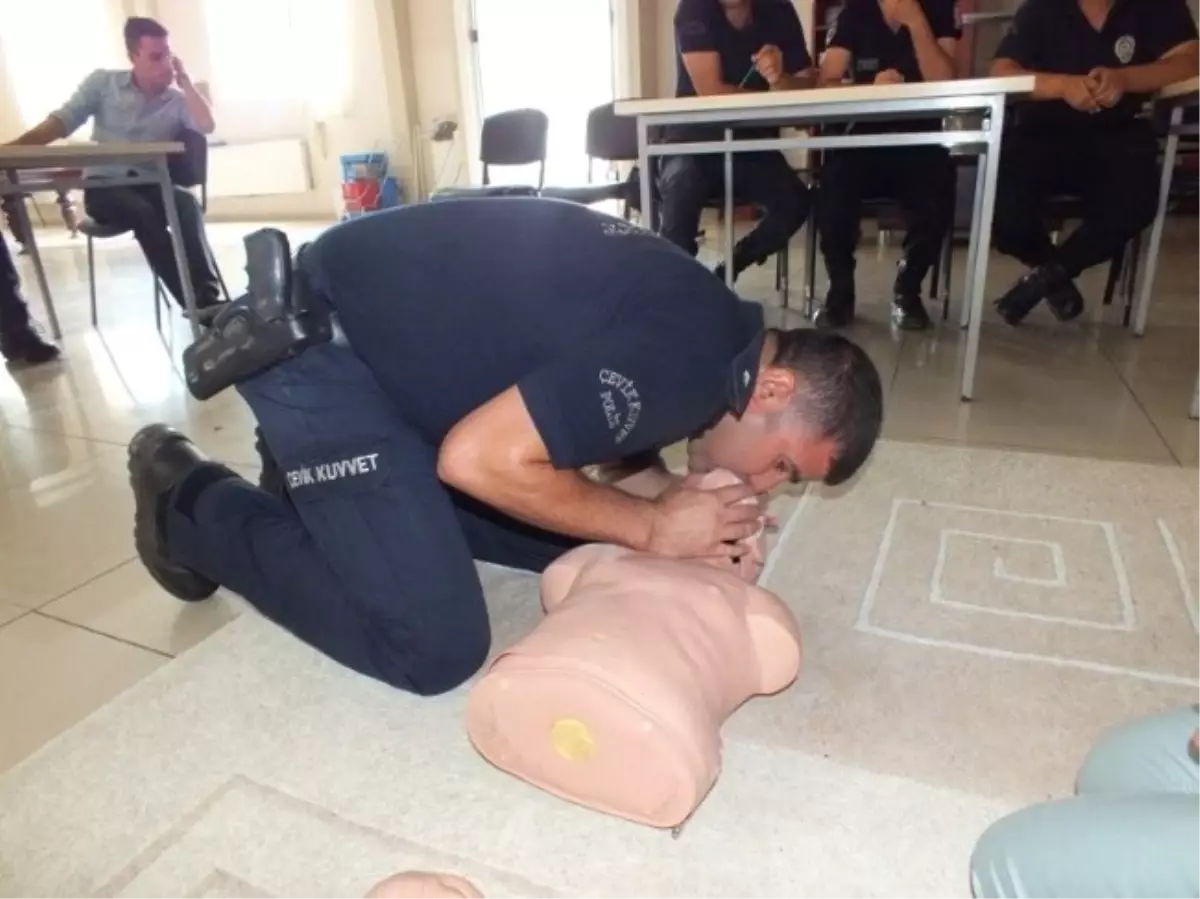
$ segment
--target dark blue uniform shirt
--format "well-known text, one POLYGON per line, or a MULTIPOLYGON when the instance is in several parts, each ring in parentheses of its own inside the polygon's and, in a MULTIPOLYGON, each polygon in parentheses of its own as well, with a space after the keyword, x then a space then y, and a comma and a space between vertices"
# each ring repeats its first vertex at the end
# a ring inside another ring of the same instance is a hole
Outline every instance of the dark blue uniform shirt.
MULTIPOLYGON (((827 45, 843 49, 851 54, 850 77, 855 84, 872 84, 881 72, 894 69, 901 73, 906 83, 915 83, 923 80, 912 38, 907 28, 901 27, 893 31, 885 19, 879 0, 849 0, 839 12, 827 45)), ((918 0, 935 39, 957 39, 962 35, 957 23, 953 0, 918 0)))
MULTIPOLYGON (((1075 0, 1026 0, 1017 12, 1012 25, 997 49, 996 57, 1013 60, 1028 70, 1063 74, 1086 75, 1095 67, 1118 68, 1150 64, 1179 45, 1197 39, 1197 28, 1185 0, 1116 0, 1101 30, 1093 28, 1075 0)), ((1094 114, 1076 111, 1063 101, 1032 101, 1019 105, 1018 121, 1025 126, 1079 129, 1099 129, 1127 123, 1137 115, 1146 97, 1127 94, 1118 105, 1094 114)))
MULTIPOLYGON (((771 89, 754 64, 753 57, 764 45, 776 45, 782 53, 785 73, 794 74, 811 67, 812 61, 806 44, 804 30, 791 0, 752 0, 752 19, 745 29, 733 28, 718 0, 679 0, 674 19, 677 58, 676 95, 682 97, 697 95, 683 60, 684 53, 716 52, 719 56, 723 81, 747 91, 763 92, 771 89)), ((700 140, 720 138, 724 129, 707 126, 675 126, 669 129, 669 137, 678 140, 700 140)), ((737 135, 741 138, 778 136, 778 127, 737 128, 737 135)))
POLYGON ((437 446, 459 419, 516 384, 556 467, 569 468, 616 460, 663 447, 704 429, 726 412, 742 413, 753 389, 762 345, 762 308, 740 300, 702 266, 668 242, 622 220, 567 202, 524 198, 485 198, 416 205, 349 220, 326 231, 302 257, 315 287, 330 299, 348 340, 395 403, 398 414, 437 446))

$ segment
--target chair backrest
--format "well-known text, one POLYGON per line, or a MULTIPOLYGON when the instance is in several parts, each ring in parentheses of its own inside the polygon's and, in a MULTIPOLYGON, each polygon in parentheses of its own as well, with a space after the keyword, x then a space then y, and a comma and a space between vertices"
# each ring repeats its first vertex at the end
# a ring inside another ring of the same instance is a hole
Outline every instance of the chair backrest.
POLYGON ((172 155, 167 159, 171 179, 174 184, 184 187, 203 186, 207 181, 208 147, 207 137, 195 130, 184 129, 174 138, 185 146, 182 153, 172 155))
POLYGON ((517 109, 489 116, 483 121, 480 144, 480 160, 483 164, 483 182, 490 185, 489 170, 490 165, 509 166, 528 165, 536 162, 540 164, 538 183, 539 190, 544 184, 545 165, 549 124, 547 114, 535 109, 517 109))
POLYGON ((588 115, 586 130, 586 152, 589 158, 612 162, 637 161, 639 155, 636 118, 615 115, 615 104, 609 103, 594 108, 588 115))

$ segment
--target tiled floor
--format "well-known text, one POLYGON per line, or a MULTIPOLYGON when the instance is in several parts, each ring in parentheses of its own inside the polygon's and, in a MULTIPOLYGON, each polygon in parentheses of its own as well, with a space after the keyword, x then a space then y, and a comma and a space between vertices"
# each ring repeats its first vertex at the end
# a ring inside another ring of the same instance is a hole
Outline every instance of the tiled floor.
MULTIPOLYGON (((132 240, 120 238, 97 245, 101 329, 90 328, 84 244, 51 229, 41 241, 66 339, 67 362, 59 366, 12 375, 0 372, 0 722, 0 772, 6 769, 170 658, 203 639, 239 613, 240 601, 229 596, 194 606, 179 605, 156 588, 135 561, 123 446, 137 426, 159 420, 179 425, 215 456, 255 472, 249 412, 232 393, 201 405, 187 396, 175 361, 188 338, 185 324, 173 315, 164 341, 154 331, 150 277, 132 240)), ((863 321, 852 331, 882 369, 886 387, 886 436, 899 440, 980 445, 1188 466, 1197 465, 1197 427, 1185 416, 1197 369, 1197 230, 1195 221, 1176 221, 1170 226, 1149 334, 1138 341, 1119 327, 1116 309, 1069 326, 1059 326, 1041 311, 1017 332, 988 318, 984 328, 976 402, 960 404, 957 393, 963 344, 953 308, 950 322, 929 335, 896 337, 886 327, 886 298, 895 252, 878 259, 872 242, 860 251, 860 302, 863 321)), ((211 232, 225 276, 235 294, 243 285, 240 238, 252 225, 216 225, 211 232)), ((743 276, 741 293, 778 306, 768 266, 743 276)), ((1017 276, 1017 266, 999 257, 992 262, 992 294, 1017 276)), ((1085 296, 1099 298, 1104 272, 1091 272, 1083 284, 1085 296)), ((792 306, 800 303, 802 254, 795 251, 792 306)), ((311 236, 319 225, 289 227, 294 241, 311 236)), ((800 325, 798 312, 772 312, 772 320, 800 325)), ((37 294, 26 261, 20 262, 29 295, 37 294)))

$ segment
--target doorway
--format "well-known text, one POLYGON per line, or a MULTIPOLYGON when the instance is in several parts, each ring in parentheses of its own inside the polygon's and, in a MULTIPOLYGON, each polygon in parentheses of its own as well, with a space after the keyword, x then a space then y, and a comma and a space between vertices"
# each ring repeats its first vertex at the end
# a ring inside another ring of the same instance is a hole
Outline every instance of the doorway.
MULTIPOLYGON (((615 69, 616 51, 613 0, 471 0, 471 39, 475 106, 479 123, 488 116, 511 109, 531 107, 542 110, 549 118, 546 183, 557 185, 583 184, 587 179, 588 166, 585 145, 587 115, 593 107, 614 101, 615 93, 615 69)), ((528 172, 502 172, 497 179, 505 182, 535 184, 536 169, 528 172)))

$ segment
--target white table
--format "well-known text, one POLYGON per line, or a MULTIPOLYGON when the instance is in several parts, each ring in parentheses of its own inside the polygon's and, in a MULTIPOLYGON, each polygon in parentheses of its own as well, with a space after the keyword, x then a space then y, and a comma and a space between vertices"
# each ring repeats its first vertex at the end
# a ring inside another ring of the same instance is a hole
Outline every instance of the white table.
POLYGON ((1134 335, 1140 337, 1145 333, 1157 270, 1170 190, 1174 172, 1180 135, 1197 135, 1196 125, 1183 125, 1184 110, 1200 106, 1200 77, 1194 77, 1165 87, 1154 100, 1156 108, 1169 110, 1170 116, 1159 188, 1158 205, 1153 225, 1146 259, 1146 263, 1134 313, 1134 335))
POLYGON ((62 339, 61 329, 34 234, 23 199, 24 195, 38 191, 59 190, 65 186, 75 188, 145 185, 158 185, 161 190, 175 257, 193 336, 200 337, 195 299, 167 162, 169 155, 184 152, 183 144, 176 142, 149 142, 145 143, 66 143, 49 146, 0 146, 0 171, 8 180, 0 180, 0 196, 11 195, 17 198, 16 212, 23 230, 30 235, 29 253, 55 338, 62 339), (83 169, 92 166, 130 166, 149 163, 152 167, 152 174, 85 179, 82 172, 73 182, 65 181, 60 171, 55 171, 52 179, 48 170, 83 169))
MULTIPOLYGON (((795 149, 839 149, 925 145, 952 147, 980 157, 972 222, 963 310, 968 332, 961 387, 962 400, 971 400, 973 396, 1005 107, 1009 98, 1033 92, 1034 76, 1020 76, 878 86, 843 86, 811 90, 746 93, 701 97, 625 100, 616 103, 616 115, 637 117, 642 200, 648 228, 655 229, 651 197, 651 156, 723 154, 725 166, 725 222, 733 222, 732 153, 795 149), (803 126, 852 121, 877 122, 892 119, 931 119, 929 132, 816 136, 803 133, 764 139, 734 139, 734 128, 750 125, 803 126), (650 143, 650 128, 683 125, 715 125, 724 127, 724 140, 680 143, 650 143), (979 130, 943 130, 942 121, 948 115, 982 116, 979 130)), ((732 259, 732 227, 725 227, 725 259, 732 259)), ((732 287, 732 265, 726 265, 727 282, 732 287)))

